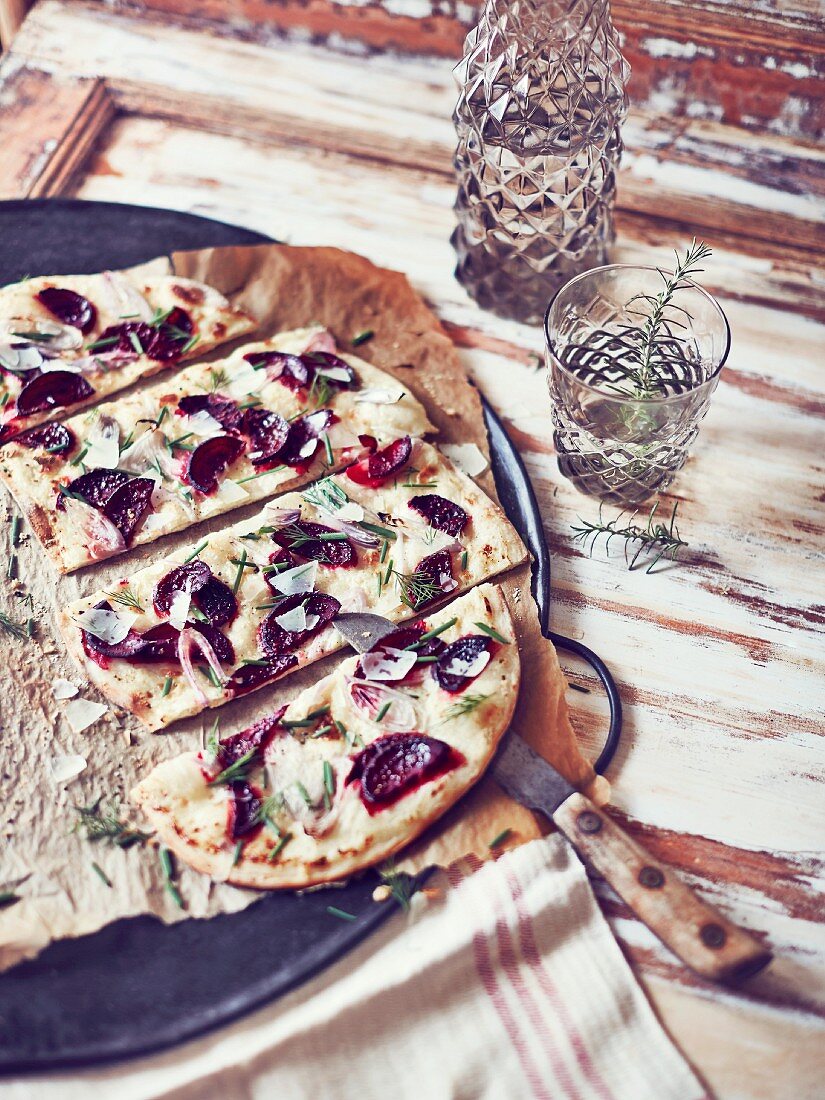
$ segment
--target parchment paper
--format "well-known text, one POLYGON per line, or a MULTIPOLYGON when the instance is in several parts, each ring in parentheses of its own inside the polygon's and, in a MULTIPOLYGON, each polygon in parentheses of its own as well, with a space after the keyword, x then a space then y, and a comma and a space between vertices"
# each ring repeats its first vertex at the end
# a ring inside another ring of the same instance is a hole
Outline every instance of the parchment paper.
MULTIPOLYGON (((21 530, 15 581, 5 582, 0 608, 17 621, 34 616, 35 638, 20 641, 0 631, 0 797, 3 811, 0 891, 11 890, 22 899, 0 911, 0 970, 37 953, 53 939, 89 933, 118 918, 152 912, 166 922, 239 910, 260 896, 181 869, 178 884, 187 908, 182 913, 164 889, 158 858, 152 847, 121 850, 104 843, 91 844, 74 831, 75 807, 102 797, 124 799, 134 782, 160 760, 194 747, 219 714, 224 737, 265 714, 334 667, 335 655, 278 684, 157 735, 144 732, 133 717, 112 710, 84 733, 73 733, 52 693, 52 680, 64 676, 80 686, 82 697, 98 698, 63 649, 55 624, 55 609, 67 601, 109 585, 138 567, 260 508, 256 505, 66 578, 57 578, 31 535, 21 530), (76 752, 88 760, 87 769, 65 788, 54 784, 48 764, 53 757, 76 752), (91 866, 95 860, 113 885, 109 888, 91 866)), ((402 275, 376 267, 363 258, 334 249, 261 246, 182 253, 150 265, 210 283, 260 319, 260 336, 318 321, 330 328, 345 351, 356 334, 371 329, 375 336, 356 353, 397 377, 423 402, 442 442, 473 442, 488 453, 480 402, 439 322, 402 275)), ((510 572, 501 582, 515 619, 522 662, 522 689, 512 727, 578 786, 593 789, 594 774, 578 747, 567 713, 564 681, 554 649, 541 636, 531 595, 529 565, 510 572)), ((533 815, 506 797, 488 776, 408 852, 403 868, 446 865, 470 852, 488 859, 491 840, 507 828, 512 831, 506 847, 533 839, 542 829, 533 815)), ((15 507, 6 494, 3 501, 7 534, 15 507)), ((489 470, 477 480, 493 496, 496 490, 489 470)))

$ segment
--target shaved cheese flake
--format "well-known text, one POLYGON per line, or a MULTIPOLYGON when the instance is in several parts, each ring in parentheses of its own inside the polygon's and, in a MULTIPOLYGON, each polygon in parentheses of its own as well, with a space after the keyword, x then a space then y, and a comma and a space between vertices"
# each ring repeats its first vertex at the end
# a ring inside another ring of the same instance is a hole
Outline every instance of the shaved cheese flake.
POLYGON ((337 421, 330 426, 326 433, 330 444, 334 451, 341 450, 345 450, 362 446, 358 437, 343 421, 337 421))
POLYGON ((316 367, 316 373, 320 376, 328 378, 335 381, 339 381, 344 383, 348 383, 350 379, 350 373, 345 368, 336 366, 321 366, 316 367))
POLYGON ((306 611, 304 605, 300 605, 276 617, 274 621, 284 630, 290 632, 302 632, 308 629, 308 625, 306 611))
POLYGON ((364 676, 367 680, 384 681, 391 681, 403 679, 415 665, 417 660, 417 653, 412 650, 401 650, 393 648, 379 648, 378 650, 365 653, 360 660, 364 676))
POLYGON ((294 595, 314 591, 318 568, 318 562, 313 560, 307 563, 296 566, 278 573, 270 573, 270 583, 280 592, 285 595, 294 595))
POLYGON ((60 755, 53 757, 49 760, 49 768, 52 780, 58 785, 64 785, 69 783, 84 771, 87 765, 87 759, 80 755, 72 754, 70 755, 60 755))
POLYGON ((130 279, 121 272, 103 271, 102 285, 105 304, 110 312, 119 316, 128 316, 141 321, 148 322, 153 319, 154 312, 149 302, 137 289, 130 279))
POLYGON ((228 478, 220 482, 218 489, 213 495, 214 499, 226 504, 235 504, 248 499, 248 492, 237 482, 228 478))
POLYGON ((169 606, 169 622, 176 630, 182 630, 186 623, 190 611, 191 595, 191 586, 187 584, 183 589, 175 592, 169 606))
POLYGON ((67 520, 82 541, 93 560, 98 560, 120 552, 125 549, 125 541, 120 531, 102 512, 76 497, 64 496, 63 503, 67 520))
POLYGON ((177 461, 169 451, 167 438, 161 430, 153 429, 145 432, 122 453, 117 464, 120 469, 157 479, 162 475, 169 477, 176 477, 179 471, 177 461))
POLYGON ((392 392, 384 388, 375 387, 362 390, 354 396, 354 402, 359 403, 365 403, 383 405, 398 403, 404 395, 404 391, 400 389, 392 392))
POLYGON ((452 658, 444 668, 443 672, 451 676, 473 678, 477 676, 485 669, 491 658, 490 652, 486 650, 477 654, 471 659, 456 657, 452 658))
POLYGON ((363 520, 365 515, 364 509, 361 505, 354 501, 349 501, 338 509, 336 513, 337 517, 341 520, 353 522, 359 522, 363 520))
POLYGON ((89 608, 74 618, 75 624, 106 643, 117 644, 125 638, 138 616, 133 612, 107 610, 100 608, 89 608))
POLYGON ((488 464, 486 459, 478 447, 474 443, 468 444, 441 444, 441 450, 452 463, 470 477, 476 477, 486 470, 488 464))
POLYGON ((207 410, 203 409, 195 413, 188 415, 186 421, 186 427, 195 436, 207 438, 223 433, 224 429, 220 424, 207 410))
POLYGON ((74 732, 79 733, 86 729, 110 710, 107 705, 83 698, 70 700, 64 712, 67 721, 74 732))
POLYGON ((60 701, 69 699, 75 696, 79 693, 79 688, 73 683, 65 679, 57 678, 52 683, 52 691, 54 699, 60 701))
POLYGON ((93 468, 115 469, 119 466, 120 450, 119 446, 120 436, 120 427, 117 421, 110 417, 103 414, 96 416, 86 438, 87 451, 84 461, 88 467, 93 468))
POLYGON ((258 393, 262 386, 267 380, 267 372, 255 370, 250 363, 244 360, 242 364, 234 373, 228 387, 228 392, 234 397, 238 398, 258 393))

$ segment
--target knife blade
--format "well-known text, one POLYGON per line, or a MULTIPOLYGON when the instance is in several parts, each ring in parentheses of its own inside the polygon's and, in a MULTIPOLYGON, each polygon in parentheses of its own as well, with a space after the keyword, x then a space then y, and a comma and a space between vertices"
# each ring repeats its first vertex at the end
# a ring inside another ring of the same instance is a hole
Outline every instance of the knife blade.
POLYGON ((507 733, 491 765, 492 774, 507 794, 522 804, 551 818, 579 854, 599 872, 642 921, 691 969, 710 980, 734 983, 758 973, 771 961, 772 955, 759 941, 702 900, 668 868, 656 860, 601 809, 574 788, 561 774, 516 734, 507 733))
POLYGON ((359 653, 364 653, 378 643, 382 638, 398 629, 398 624, 394 623, 382 616, 371 613, 340 612, 333 621, 333 625, 351 646, 359 653))

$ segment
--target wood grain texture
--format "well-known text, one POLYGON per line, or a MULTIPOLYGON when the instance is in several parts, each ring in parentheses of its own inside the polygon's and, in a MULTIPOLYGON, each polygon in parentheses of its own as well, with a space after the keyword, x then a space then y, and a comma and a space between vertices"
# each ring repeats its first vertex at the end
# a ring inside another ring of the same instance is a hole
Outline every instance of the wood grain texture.
MULTIPOLYGON (((825 1031, 825 982, 822 720, 823 544, 825 505, 823 456, 825 313, 820 252, 825 211, 821 149, 809 142, 694 118, 633 110, 627 127, 628 153, 620 181, 617 261, 661 264, 700 227, 715 251, 703 281, 722 301, 733 330, 733 351, 690 459, 661 507, 678 500, 682 532, 690 544, 683 566, 651 575, 626 572, 619 547, 589 555, 572 539, 571 524, 598 511, 560 476, 554 460, 540 331, 481 313, 451 277, 453 91, 447 60, 382 55, 383 44, 361 57, 269 38, 267 45, 84 4, 45 0, 33 10, 0 74, 2 100, 29 114, 0 115, 0 135, 15 157, 0 162, 5 193, 32 194, 42 137, 81 117, 93 83, 101 80, 116 114, 97 128, 94 152, 40 185, 41 191, 191 210, 249 226, 294 243, 338 245, 407 272, 444 320, 470 374, 502 414, 535 482, 553 555, 553 629, 586 640, 612 664, 626 707, 626 736, 611 769, 612 813, 628 832, 735 922, 765 937, 778 957, 739 993, 722 993, 681 966, 601 880, 594 881, 604 910, 666 1024, 716 1094, 729 1100, 813 1099, 822 1076, 817 1064, 825 1031)), ((750 18, 748 39, 783 65, 821 48, 817 0, 781 5, 723 0, 699 10, 674 0, 655 6, 662 25, 651 28, 639 8, 639 32, 703 47, 712 33, 733 52, 742 21, 750 18)), ((590 673, 571 664, 571 675, 592 693, 569 695, 582 740, 595 753, 602 735, 605 707, 590 673)), ((311 36, 322 12, 384 27, 391 16, 377 4, 348 8, 310 2, 304 10, 277 5, 311 36)), ((758 95, 758 75, 743 67, 743 95, 758 95)), ((616 21, 633 16, 630 4, 615 3, 616 21)), ((443 32, 455 10, 443 7, 443 32)))
POLYGON ((28 5, 27 0, 0 0, 0 48, 5 49, 9 48, 13 39, 24 19, 28 5))

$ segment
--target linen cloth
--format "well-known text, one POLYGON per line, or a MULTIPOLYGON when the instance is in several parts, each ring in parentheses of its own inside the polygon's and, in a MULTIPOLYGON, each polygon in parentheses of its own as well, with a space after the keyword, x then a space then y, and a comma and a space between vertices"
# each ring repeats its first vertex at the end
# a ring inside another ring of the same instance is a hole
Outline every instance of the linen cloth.
MULTIPOLYGON (((355 1097, 359 1100, 672 1100, 699 1100, 707 1094, 657 1021, 600 912, 581 863, 566 842, 558 834, 522 846, 493 862, 453 867, 436 897, 416 896, 410 914, 400 914, 347 957, 292 994, 230 1026, 162 1054, 106 1068, 29 1077, 0 1085, 2 1099, 87 1100, 90 1088, 97 1099, 136 1100, 140 1098, 326 1100, 355 1097)), ((247 965, 254 965, 254 944, 243 950, 247 965)))

